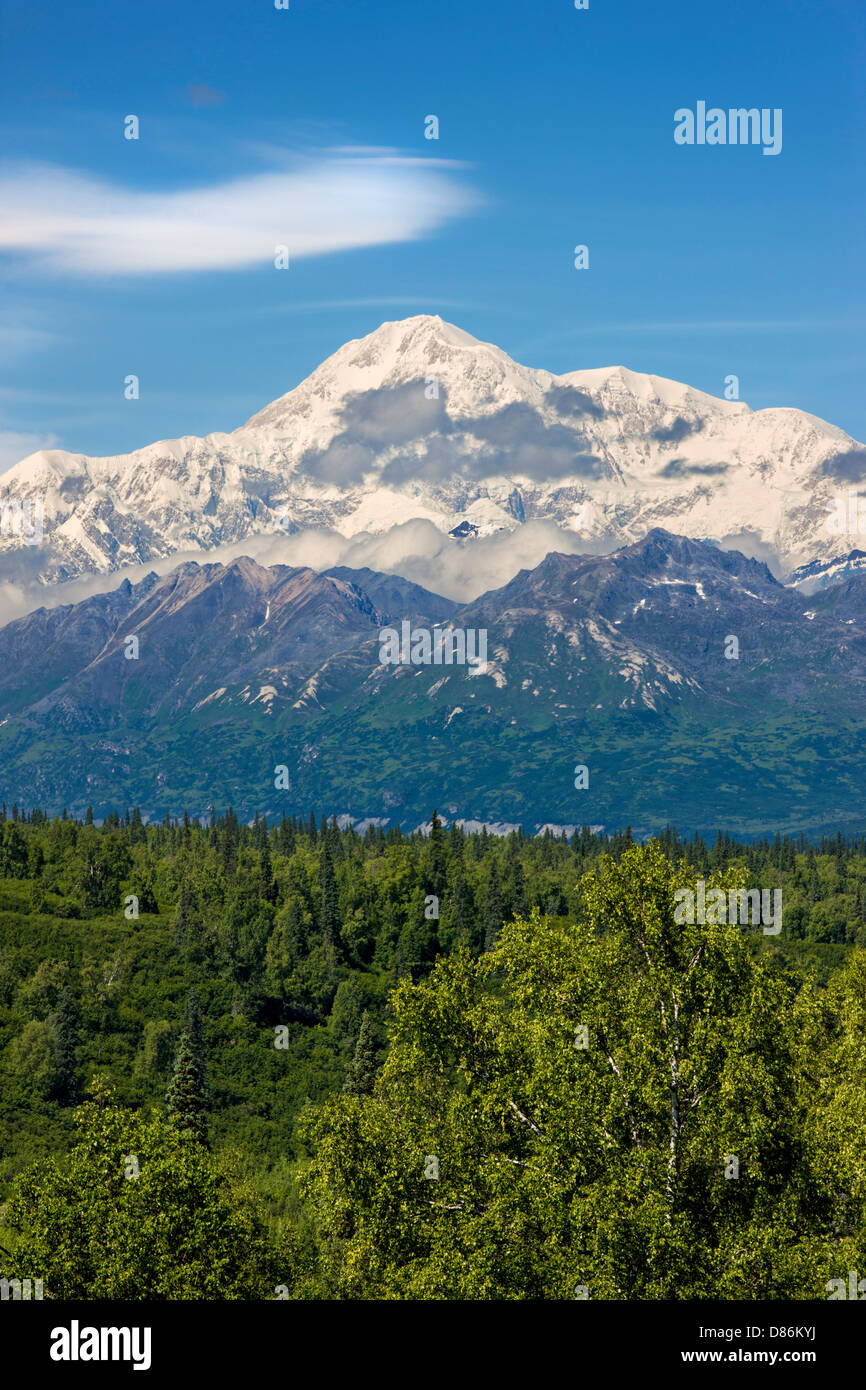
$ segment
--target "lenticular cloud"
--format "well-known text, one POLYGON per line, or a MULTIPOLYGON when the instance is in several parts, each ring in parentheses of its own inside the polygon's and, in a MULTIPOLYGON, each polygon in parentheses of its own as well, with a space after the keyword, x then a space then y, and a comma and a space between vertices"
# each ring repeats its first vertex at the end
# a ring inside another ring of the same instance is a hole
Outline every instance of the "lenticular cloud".
POLYGON ((304 258, 361 247, 415 240, 476 206, 477 198, 457 177, 458 163, 381 153, 338 151, 300 162, 293 169, 265 172, 206 187, 159 192, 130 190, 82 173, 48 165, 7 166, 0 175, 0 200, 4 208, 0 248, 23 254, 40 266, 78 274, 133 274, 243 268, 273 262, 277 247, 286 247, 290 257, 304 258))

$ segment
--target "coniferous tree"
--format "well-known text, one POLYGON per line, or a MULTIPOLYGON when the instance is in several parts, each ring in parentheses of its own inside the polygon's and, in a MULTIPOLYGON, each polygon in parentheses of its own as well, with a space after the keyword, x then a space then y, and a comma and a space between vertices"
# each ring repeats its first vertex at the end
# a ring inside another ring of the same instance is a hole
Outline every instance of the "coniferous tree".
POLYGON ((492 949, 496 942, 502 927, 504 911, 500 881, 495 858, 491 862, 484 902, 482 926, 484 934, 484 951, 492 949))
POLYGON ((343 1088, 346 1093, 359 1096, 372 1094, 376 1071, 375 1050, 369 1013, 365 1010, 363 1014, 359 1033, 352 1062, 349 1067, 346 1081, 343 1088))
POLYGON ((147 862, 141 877, 139 888, 139 908, 141 912, 157 913, 159 909, 155 893, 154 872, 150 862, 147 862))
POLYGON ((231 807, 229 807, 225 818, 222 849, 222 868, 227 877, 231 877, 235 871, 239 838, 238 833, 238 822, 231 807))
POLYGON ((179 899, 174 921, 173 934, 174 944, 179 947, 185 944, 190 929, 192 925, 194 901, 193 896, 185 878, 181 884, 179 899))
POLYGON ((277 884, 274 878, 268 843, 266 838, 261 844, 260 855, 260 895, 263 900, 273 905, 277 901, 278 889, 277 884))
POLYGON ((323 938, 334 947, 339 939, 340 923, 339 904, 337 884, 330 847, 326 838, 321 857, 322 925, 323 938))
POLYGON ((448 874, 448 890, 443 918, 444 940, 465 946, 474 952, 477 947, 476 938, 474 905, 471 889, 466 878, 462 852, 452 858, 448 874))
POLYGON ((206 1046, 200 1005, 197 992, 193 987, 187 994, 184 1011, 183 1030, 189 1041, 191 1051, 196 1064, 201 1082, 202 1094, 206 1097, 207 1087, 206 1046))
POLYGON ((339 861, 344 857, 340 831, 337 822, 336 814, 334 813, 327 829, 328 838, 334 860, 339 861))
POLYGON ((429 845, 429 875, 431 892, 439 897, 443 896, 446 884, 446 875, 448 858, 447 849, 447 838, 435 808, 432 817, 429 845))
POLYGON ((512 916, 524 916, 528 910, 528 904, 524 871, 521 861, 515 854, 512 858, 510 866, 510 911, 512 916))
POLYGON ((166 1094, 169 1122, 179 1132, 187 1133, 203 1144, 207 1145, 207 1126, 203 1083, 188 1034, 184 1033, 180 1038, 175 1058, 172 1076, 166 1094))
POLYGON ((282 814, 278 835, 278 843, 280 851, 287 857, 294 852, 296 840, 296 835, 293 816, 291 822, 287 820, 285 814, 282 814))

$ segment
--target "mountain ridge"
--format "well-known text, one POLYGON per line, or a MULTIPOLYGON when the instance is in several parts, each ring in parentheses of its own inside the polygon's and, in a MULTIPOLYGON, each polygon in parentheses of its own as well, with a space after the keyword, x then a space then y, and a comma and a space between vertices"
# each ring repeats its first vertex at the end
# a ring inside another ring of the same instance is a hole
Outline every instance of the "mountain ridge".
POLYGON ((857 769, 850 752, 866 732, 866 574, 855 574, 811 599, 779 583, 760 560, 656 529, 640 541, 604 557, 550 553, 541 564, 462 606, 392 576, 359 571, 325 575, 305 567, 263 566, 246 557, 226 565, 190 563, 63 608, 39 610, 0 628, 0 753, 5 801, 84 811, 138 805, 151 816, 231 803, 240 814, 325 811, 415 827, 435 804, 448 819, 513 824, 630 824, 637 835, 671 822, 690 832, 724 825, 746 836, 773 827, 793 832, 862 828, 857 769), (488 660, 483 673, 455 664, 390 664, 382 658, 381 629, 404 621, 428 629, 438 624, 484 630, 488 660), (574 785, 577 765, 588 768, 589 788, 574 785), (287 768, 291 786, 277 789, 275 769, 287 768), (130 636, 140 639, 137 658, 124 655, 130 636), (27 680, 21 676, 21 653, 30 653, 27 680))

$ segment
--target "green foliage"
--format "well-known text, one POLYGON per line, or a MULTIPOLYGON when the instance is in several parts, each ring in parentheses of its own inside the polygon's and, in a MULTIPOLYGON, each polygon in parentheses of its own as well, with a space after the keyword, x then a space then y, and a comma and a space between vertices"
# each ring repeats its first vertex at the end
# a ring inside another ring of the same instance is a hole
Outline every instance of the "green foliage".
POLYGON ((16 1179, 5 1217, 15 1243, 4 1276, 24 1277, 38 1270, 47 1294, 55 1298, 180 1299, 269 1297, 281 1271, 250 1193, 226 1159, 219 1159, 157 1117, 144 1117, 116 1106, 112 1090, 98 1081, 76 1115, 78 1141, 63 1163, 46 1158, 16 1179))
MULTIPOLYGON (((383 1072, 369 1098, 335 1098, 308 1116, 308 1140, 315 1154, 305 1187, 318 1221, 325 1285, 333 1297, 568 1298, 583 1284, 594 1298, 817 1298, 833 1266, 829 1194, 822 1180, 823 1148, 809 1140, 809 1116, 820 1116, 821 1098, 814 1085, 815 1059, 829 1045, 815 989, 751 947, 739 927, 674 925, 675 890, 694 879, 653 847, 627 849, 619 863, 604 859, 582 885, 584 912, 575 924, 534 914, 505 926, 496 951, 475 962, 464 949, 439 962, 428 982, 401 984, 392 1000, 394 1034, 383 1072)), ((859 1110, 852 1091, 852 1136, 859 1110)), ((738 886, 727 874, 719 886, 738 886)))
POLYGON ((22 878, 26 876, 28 864, 27 841, 21 827, 16 823, 6 821, 0 830, 0 873, 3 877, 22 878))
POLYGON ((120 905, 121 885, 131 866, 131 858, 128 846, 119 834, 101 834, 91 826, 85 828, 79 836, 73 863, 73 887, 86 909, 112 908, 120 905))
MULTIPOLYGON (((72 1103, 98 1073, 111 1078, 120 1127, 156 1125, 167 1149, 214 1175, 230 1151, 247 1174, 267 1279, 243 1285, 271 1297, 278 1282, 300 1297, 569 1297, 581 1281, 602 1297, 810 1297, 822 1279, 865 1266, 866 1177, 861 1157, 866 1085, 866 841, 682 841, 671 827, 640 850, 624 835, 469 835, 434 816, 430 836, 370 827, 363 836, 314 819, 242 825, 230 810, 204 827, 188 820, 145 826, 137 812, 90 824, 15 810, 16 820, 0 820, 0 1207, 22 1183, 79 1161, 72 1103), (743 928, 677 927, 670 921, 670 892, 696 880, 783 890, 783 934, 774 938, 743 928), (671 1151, 671 1017, 677 1010, 679 1125, 671 1151), (738 1154, 741 1178, 726 1179, 724 1157, 738 1154), (124 916, 125 894, 139 897, 139 917, 124 916), (423 1177, 428 1157, 439 1158, 439 1179, 423 1177), (588 1028, 589 1048, 575 1048, 577 1027, 588 1028)), ((74 1191, 61 1183, 54 1215, 72 1243, 74 1191)), ((80 1264, 75 1289, 99 1289, 105 1271, 80 1264)), ((207 1288, 241 1288, 228 1266, 207 1288)))
POLYGON ((172 1059, 173 1043, 172 1027, 167 1019, 154 1020, 150 1018, 145 1024, 141 1051, 136 1059, 137 1070, 146 1078, 156 1078, 163 1075, 172 1059))
POLYGON ((48 1097, 53 1091, 57 1083, 58 1073, 58 1050, 56 1032, 47 1024, 34 1019, 27 1023, 19 1036, 15 1038, 10 1047, 10 1058, 12 1067, 19 1078, 26 1081, 37 1097, 48 1097))
POLYGON ((69 985, 65 984, 59 995, 57 1007, 52 1019, 56 1036, 56 1053, 57 1059, 55 1088, 57 1097, 62 1104, 73 1104, 77 1098, 76 1055, 77 1033, 77 1020, 75 1007, 69 985))

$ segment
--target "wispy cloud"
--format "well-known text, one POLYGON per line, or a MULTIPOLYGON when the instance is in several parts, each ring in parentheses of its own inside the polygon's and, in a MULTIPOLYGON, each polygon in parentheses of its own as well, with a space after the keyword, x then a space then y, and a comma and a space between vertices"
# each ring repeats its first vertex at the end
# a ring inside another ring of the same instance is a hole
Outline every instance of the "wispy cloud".
POLYGON ((464 310, 487 310, 487 305, 460 300, 444 299, 438 296, 425 297, 404 295, 301 301, 254 307, 248 311, 252 316, 262 316, 363 308, 387 308, 391 307, 414 308, 430 308, 437 312, 442 308, 464 310))
POLYGON ((41 349, 53 341, 55 336, 52 332, 35 326, 23 323, 8 322, 0 326, 0 363, 6 364, 17 361, 23 356, 41 349))
POLYGON ((719 320, 715 321, 638 322, 584 326, 568 330, 563 336, 574 336, 582 334, 612 333, 619 332, 631 333, 644 332, 652 333, 721 332, 761 332, 830 330, 860 327, 856 324, 825 320, 719 320))
POLYGON ((473 541, 471 545, 460 546, 429 521, 418 519, 392 526, 383 534, 360 533, 348 538, 328 528, 309 529, 287 537, 283 532, 257 534, 205 551, 185 551, 110 573, 87 575, 64 584, 44 586, 34 578, 14 583, 0 581, 0 626, 40 606, 52 608, 116 589, 127 578, 133 585, 151 571, 163 576, 190 559, 200 564, 227 563, 246 555, 264 566, 278 564, 311 568, 319 572, 340 565, 400 575, 437 593, 464 602, 508 582, 521 568, 535 568, 551 550, 569 554, 603 553, 616 547, 615 539, 593 545, 571 531, 546 520, 533 519, 516 529, 473 541))
POLYGON ((735 334, 739 335, 783 333, 787 334, 855 331, 862 332, 862 325, 854 321, 808 319, 792 320, 758 319, 735 320, 669 321, 645 321, 590 323, 574 325, 522 341, 513 349, 525 359, 532 354, 586 337, 597 338, 603 335, 614 335, 686 338, 697 336, 704 338, 713 335, 735 334))
POLYGON ((7 166, 0 174, 0 200, 4 208, 0 246, 41 268, 87 276, 225 270, 272 264, 276 247, 285 245, 294 259, 417 239, 477 207, 480 198, 456 175, 461 165, 444 160, 332 151, 297 162, 293 169, 262 173, 206 187, 154 192, 119 187, 85 173, 47 165, 7 166))
POLYGON ((855 330, 860 331, 862 325, 849 321, 823 320, 780 320, 756 319, 750 320, 649 321, 579 324, 534 338, 521 346, 522 353, 530 352, 582 337, 597 337, 601 335, 641 335, 687 337, 691 335, 726 334, 821 332, 855 330))

